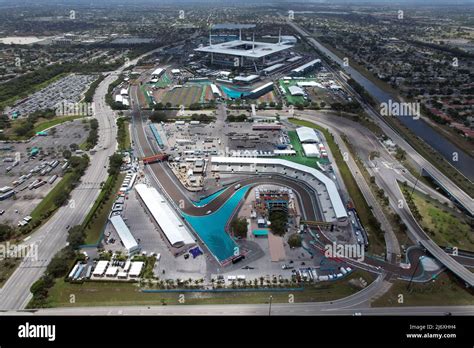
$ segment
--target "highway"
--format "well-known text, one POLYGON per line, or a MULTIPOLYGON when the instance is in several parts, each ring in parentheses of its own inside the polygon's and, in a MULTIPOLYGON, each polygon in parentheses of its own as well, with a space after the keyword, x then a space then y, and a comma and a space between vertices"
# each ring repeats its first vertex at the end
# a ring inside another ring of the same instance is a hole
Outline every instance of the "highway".
POLYGON ((38 246, 38 259, 25 258, 0 291, 0 309, 17 309, 24 308, 31 298, 30 287, 42 274, 53 256, 66 245, 67 233, 67 226, 73 226, 81 223, 89 211, 98 195, 101 182, 106 181, 107 175, 108 157, 114 153, 116 146, 116 129, 114 113, 105 102, 105 96, 109 84, 117 78, 117 73, 110 73, 99 85, 93 98, 95 109, 94 115, 99 123, 99 131, 98 151, 91 158, 90 164, 81 180, 80 184, 71 193, 69 204, 60 208, 44 225, 34 232, 28 242, 38 246))
MULTIPOLYGON (((428 172, 446 189, 451 193, 453 197, 459 201, 472 216, 474 216, 474 199, 467 194, 442 173, 433 165, 416 151, 406 140, 388 125, 379 112, 369 105, 368 105, 360 99, 355 91, 342 79, 340 77, 338 73, 329 67, 327 68, 334 73, 334 76, 340 84, 344 85, 348 90, 352 91, 354 95, 359 102, 366 110, 369 116, 373 118, 382 129, 386 135, 392 139, 398 146, 402 148, 413 161, 418 164, 420 170, 423 169, 428 172)), ((302 28, 295 23, 289 20, 285 20, 291 27, 301 35, 306 38, 313 47, 319 50, 321 45, 320 43, 313 38, 302 28)))
MULTIPOLYGON (((474 274, 448 255, 430 239, 412 215, 404 198, 396 182, 393 181, 386 183, 384 177, 380 175, 382 186, 386 193, 389 197, 391 206, 397 211, 402 219, 406 224, 412 235, 413 240, 420 243, 432 255, 445 266, 471 286, 474 286, 474 274), (404 203, 402 208, 398 208, 399 199, 404 203)), ((414 160, 422 168, 429 171, 434 178, 450 191, 451 194, 474 216, 474 200, 457 186, 428 161, 419 154, 397 133, 388 125, 380 114, 373 108, 365 103, 349 85, 338 76, 340 75, 328 66, 327 68, 332 71, 336 80, 348 90, 351 91, 355 99, 364 107, 368 114, 374 119, 384 132, 388 136, 414 160)), ((307 37, 310 44, 317 49, 320 44, 313 38, 308 36, 307 32, 293 22, 287 20, 287 23, 296 31, 303 36, 307 37)))
MULTIPOLYGON (((167 316, 249 316, 269 316, 269 304, 205 305, 186 305, 181 305, 113 307, 83 307, 40 309, 34 312, 10 312, 6 315, 39 316, 67 316, 71 315, 96 316, 156 316, 160 315, 167 316)), ((386 316, 442 316, 448 313, 457 316, 474 316, 474 306, 437 306, 415 307, 409 306, 362 308, 342 308, 334 309, 329 302, 311 303, 296 303, 290 304, 272 303, 270 315, 275 316, 284 316, 313 315, 318 316, 339 315, 386 316)))

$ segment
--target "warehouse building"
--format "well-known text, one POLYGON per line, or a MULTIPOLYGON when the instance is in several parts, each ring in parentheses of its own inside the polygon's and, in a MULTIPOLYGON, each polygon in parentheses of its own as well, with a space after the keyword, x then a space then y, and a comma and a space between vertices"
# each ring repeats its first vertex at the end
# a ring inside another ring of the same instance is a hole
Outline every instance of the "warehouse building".
POLYGON ((299 139, 302 144, 307 143, 321 143, 321 141, 315 130, 309 127, 300 127, 295 130, 299 139))
POLYGON ((122 242, 128 254, 130 255, 140 250, 140 247, 122 218, 120 215, 114 215, 109 219, 122 242))
POLYGON ((320 66, 321 66, 321 60, 319 59, 315 59, 299 67, 292 70, 291 73, 292 75, 297 76, 301 76, 311 71, 320 66))
MULTIPOLYGON (((195 240, 186 226, 173 210, 166 200, 155 188, 146 186, 145 184, 139 184, 134 187, 137 193, 156 223, 160 228, 172 248, 178 249, 195 244, 195 240)), ((182 250, 173 250, 177 253, 182 250)))

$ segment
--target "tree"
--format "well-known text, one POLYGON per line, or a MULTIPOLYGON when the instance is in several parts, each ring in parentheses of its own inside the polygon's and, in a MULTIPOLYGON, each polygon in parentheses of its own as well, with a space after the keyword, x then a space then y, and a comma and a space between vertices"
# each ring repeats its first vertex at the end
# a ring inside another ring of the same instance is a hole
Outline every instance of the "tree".
POLYGON ((68 235, 67 241, 68 241, 70 246, 74 249, 78 249, 81 244, 82 246, 85 242, 85 234, 84 230, 81 225, 77 225, 75 226, 74 226, 69 230, 68 235))
POLYGON ((119 174, 120 170, 121 167, 123 162, 123 158, 121 154, 116 153, 109 157, 109 167, 108 171, 109 175, 115 175, 119 174))
POLYGON ((301 247, 302 245, 302 239, 300 235, 296 233, 290 235, 288 241, 289 246, 292 248, 301 247))
POLYGON ((70 150, 64 150, 63 152, 63 156, 66 160, 67 159, 71 158, 72 154, 70 150))
POLYGON ((63 206, 69 198, 69 193, 66 191, 62 190, 58 192, 58 193, 54 198, 53 200, 55 205, 58 207, 63 206))
POLYGON ((154 111, 149 117, 150 121, 155 122, 153 123, 165 122, 167 119, 167 117, 165 113, 160 111, 154 111))
POLYGON ((0 224, 0 241, 4 241, 9 239, 12 236, 13 232, 13 228, 10 226, 6 224, 0 224))
POLYGON ((233 232, 234 236, 241 238, 246 238, 247 236, 248 229, 247 224, 247 222, 245 218, 236 218, 232 220, 231 225, 231 229, 233 232))
POLYGON ((270 227, 273 233, 280 236, 284 235, 286 231, 286 225, 288 220, 288 216, 287 212, 275 210, 272 210, 269 215, 269 219, 271 223, 271 227, 270 227))
POLYGON ((78 144, 74 143, 70 144, 69 146, 71 150, 71 151, 75 151, 79 149, 79 148, 78 144))

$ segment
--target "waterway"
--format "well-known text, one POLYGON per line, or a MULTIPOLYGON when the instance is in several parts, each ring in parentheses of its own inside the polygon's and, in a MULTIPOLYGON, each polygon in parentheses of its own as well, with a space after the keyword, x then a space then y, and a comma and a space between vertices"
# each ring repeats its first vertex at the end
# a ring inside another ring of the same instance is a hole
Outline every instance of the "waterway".
MULTIPOLYGON (((474 180, 474 159, 458 147, 445 138, 432 128, 423 120, 400 116, 399 120, 414 133, 437 151, 447 160, 463 174, 471 180, 474 180), (455 159, 453 153, 457 153, 457 160, 452 160, 455 159)), ((350 66, 344 66, 342 60, 336 55, 321 44, 316 39, 314 41, 319 50, 327 55, 332 59, 339 64, 342 69, 361 85, 380 103, 384 102, 388 103, 391 100, 395 100, 394 96, 384 91, 356 70, 350 66)))

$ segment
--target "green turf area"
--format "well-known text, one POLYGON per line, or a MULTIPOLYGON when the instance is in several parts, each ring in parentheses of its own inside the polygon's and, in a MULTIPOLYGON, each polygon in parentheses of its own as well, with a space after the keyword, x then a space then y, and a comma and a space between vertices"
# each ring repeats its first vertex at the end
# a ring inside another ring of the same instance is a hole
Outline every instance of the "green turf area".
POLYGON ((288 103, 294 105, 299 104, 303 104, 305 101, 303 97, 301 96, 292 96, 288 89, 288 87, 293 86, 291 85, 296 85, 296 82, 291 80, 289 80, 289 83, 284 83, 283 81, 285 80, 280 80, 279 82, 281 87, 285 90, 285 99, 286 97, 288 103))
POLYGON ((369 252, 373 254, 382 254, 385 250, 384 238, 380 231, 380 229, 377 225, 377 221, 373 215, 349 168, 332 136, 328 130, 313 123, 308 121, 293 119, 289 119, 291 122, 300 126, 307 126, 318 130, 323 133, 340 173, 361 221, 369 236, 369 252))
POLYGON ((6 139, 15 141, 16 140, 26 140, 30 138, 38 132, 42 131, 51 127, 59 125, 63 123, 73 121, 80 118, 85 117, 78 115, 72 115, 68 116, 55 116, 49 119, 44 117, 39 118, 35 121, 33 130, 28 132, 26 135, 17 135, 14 130, 23 123, 25 122, 25 119, 19 119, 12 121, 11 127, 5 130, 4 135, 6 139))
POLYGON ((453 212, 448 208, 414 190, 413 199, 415 204, 422 217, 422 221, 419 221, 423 228, 438 245, 443 246, 451 246, 463 250, 474 251, 474 238, 472 230, 467 222, 462 217, 453 212))
POLYGON ((56 117, 56 118, 49 120, 45 121, 41 121, 36 124, 34 130, 35 132, 39 132, 54 126, 56 126, 63 123, 75 120, 76 119, 84 117, 79 115, 78 115, 74 115, 72 116, 56 117))
POLYGON ((202 93, 202 87, 196 86, 192 86, 190 87, 186 87, 176 88, 172 90, 167 92, 162 98, 161 103, 165 104, 170 103, 174 106, 178 106, 183 105, 187 107, 195 103, 199 103, 202 93))
MULTIPOLYGON (((103 282, 86 282, 82 284, 71 284, 58 279, 49 293, 49 306, 54 307, 120 305, 159 305, 164 301, 167 305, 179 304, 178 300, 179 292, 167 293, 142 293, 137 283, 103 282), (69 296, 73 293, 76 297, 76 302, 71 305, 69 296)), ((316 302, 329 301, 346 297, 357 292, 361 289, 349 281, 362 277, 370 284, 374 278, 372 274, 362 271, 356 271, 345 279, 331 282, 323 282, 316 284, 308 284, 303 291, 270 292, 270 291, 211 293, 185 292, 185 304, 226 304, 249 303, 267 303, 271 294, 273 303, 288 303, 289 295, 293 293, 295 302, 316 302)))
POLYGON ((117 135, 118 148, 121 152, 122 151, 130 149, 131 145, 131 142, 129 128, 129 121, 124 118, 118 118, 117 120, 117 124, 118 128, 117 135))
POLYGON ((50 211, 54 211, 57 207, 55 203, 56 197, 62 195, 67 189, 69 187, 73 184, 74 180, 74 176, 75 176, 73 172, 67 172, 63 177, 35 208, 30 215, 35 220, 40 220, 40 217, 50 211))
POLYGON ((166 72, 155 84, 153 84, 154 87, 159 88, 164 88, 168 87, 171 83, 171 80, 167 74, 166 72))
POLYGON ((321 158, 322 159, 306 157, 304 153, 303 147, 298 138, 296 131, 288 131, 288 135, 290 139, 291 144, 296 152, 296 156, 281 156, 281 159, 287 160, 314 168, 320 169, 317 162, 324 163, 328 163, 329 161, 327 159, 321 158))
POLYGON ((85 245, 92 245, 98 243, 101 234, 107 222, 110 211, 116 198, 116 194, 119 190, 122 184, 125 174, 119 174, 114 184, 113 181, 113 177, 110 175, 105 184, 89 213, 85 220, 85 232, 86 234, 85 245), (108 194, 107 186, 113 184, 113 187, 108 194))
POLYGON ((153 103, 150 97, 147 92, 146 88, 142 85, 140 87, 141 92, 142 92, 145 99, 148 104, 149 107, 153 106, 153 103))
POLYGON ((414 306, 422 306, 457 305, 474 305, 474 291, 465 288, 462 283, 458 281, 455 277, 444 272, 434 279, 436 280, 425 283, 413 283, 407 291, 408 281, 397 280, 388 292, 370 304, 374 307, 391 307, 414 306), (400 294, 403 295, 403 303, 398 303, 400 294))

